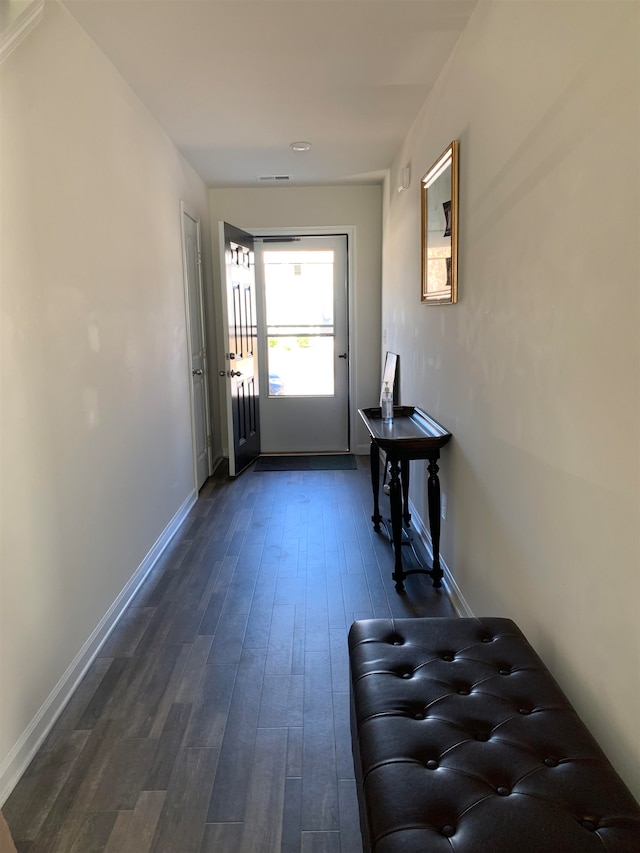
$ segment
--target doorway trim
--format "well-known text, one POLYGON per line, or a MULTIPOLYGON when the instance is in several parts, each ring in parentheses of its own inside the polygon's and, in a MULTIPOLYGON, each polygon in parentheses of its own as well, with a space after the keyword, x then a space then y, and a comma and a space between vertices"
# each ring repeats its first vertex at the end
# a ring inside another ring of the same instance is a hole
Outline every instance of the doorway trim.
POLYGON ((199 302, 203 339, 205 343, 205 352, 203 360, 205 366, 204 389, 205 404, 204 408, 207 448, 208 477, 212 472, 211 419, 210 413, 208 351, 206 344, 208 340, 204 307, 204 291, 202 271, 202 263, 201 226, 200 219, 192 214, 183 200, 180 200, 180 224, 183 278, 183 292, 185 308, 185 331, 187 347, 188 378, 192 448, 193 481, 196 494, 199 490, 198 483, 196 421, 195 404, 191 374, 193 353, 191 335, 191 320, 188 273, 188 264, 186 252, 186 237, 184 223, 185 216, 189 217, 196 224, 197 248, 199 257, 197 286, 199 293, 199 302))
POLYGON ((335 235, 347 235, 347 283, 348 299, 347 306, 348 363, 348 396, 349 446, 352 453, 356 445, 356 426, 358 421, 357 412, 354 408, 355 402, 358 398, 357 389, 357 371, 355 367, 355 355, 357 351, 357 344, 354 317, 355 313, 356 249, 356 225, 334 225, 332 226, 282 226, 278 227, 260 226, 242 226, 242 230, 246 231, 256 237, 326 236, 335 235))

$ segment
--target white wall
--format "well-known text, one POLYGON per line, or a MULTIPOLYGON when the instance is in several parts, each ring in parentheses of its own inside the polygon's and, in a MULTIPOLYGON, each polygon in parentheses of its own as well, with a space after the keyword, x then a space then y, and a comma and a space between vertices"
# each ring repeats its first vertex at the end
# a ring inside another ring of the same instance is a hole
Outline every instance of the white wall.
POLYGON ((28 9, 33 0, 0 0, 0 31, 3 31, 9 27, 28 9))
POLYGON ((61 700, 54 692, 64 691, 86 661, 88 639, 174 519, 194 496, 180 225, 180 199, 203 223, 203 235, 209 246, 207 190, 105 58, 62 7, 47 2, 44 20, 0 66, 2 91, 1 196, 2 368, 0 694, 0 803, 61 700))
MULTIPOLYGON (((355 226, 355 281, 350 282, 352 310, 351 345, 350 356, 355 376, 351 392, 352 424, 356 434, 351 448, 353 452, 367 453, 369 445, 364 426, 357 415, 357 408, 375 405, 379 397, 381 368, 380 340, 381 232, 382 200, 381 187, 377 185, 365 186, 289 187, 271 187, 224 189, 209 189, 212 226, 217 234, 217 221, 225 221, 244 229, 259 228, 307 228, 329 226, 355 226)), ((214 287, 219 288, 219 277, 214 267, 214 287)), ((220 352, 221 365, 225 365, 220 352)))
MULTIPOLYGON (((451 59, 395 161, 384 204, 383 335, 401 357, 403 402, 421 405, 454 433, 453 443, 443 451, 441 474, 448 505, 441 549, 473 614, 511 616, 524 630, 634 792, 640 798, 640 562, 639 151, 639 5, 635 2, 521 2, 480 2, 451 59), (419 178, 454 137, 460 140, 460 303, 448 306, 420 305, 419 178), (394 192, 397 170, 411 161, 413 178, 409 192, 394 192)), ((413 476, 412 500, 426 519, 424 478, 413 476)))

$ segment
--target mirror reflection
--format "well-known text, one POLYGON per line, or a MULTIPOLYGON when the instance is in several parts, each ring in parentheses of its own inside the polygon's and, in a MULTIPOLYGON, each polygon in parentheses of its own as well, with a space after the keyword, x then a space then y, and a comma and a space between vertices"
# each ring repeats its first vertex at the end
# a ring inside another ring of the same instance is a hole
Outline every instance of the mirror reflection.
POLYGON ((458 141, 454 140, 423 177, 421 185, 422 205, 422 278, 421 302, 440 304, 457 302, 457 255, 458 233, 458 141))

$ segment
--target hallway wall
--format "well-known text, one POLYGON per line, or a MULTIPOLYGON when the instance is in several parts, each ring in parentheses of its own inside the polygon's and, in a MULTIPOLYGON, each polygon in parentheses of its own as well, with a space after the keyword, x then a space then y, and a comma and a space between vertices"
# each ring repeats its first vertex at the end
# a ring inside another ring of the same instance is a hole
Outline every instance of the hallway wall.
POLYGON ((209 252, 207 190, 123 80, 61 5, 47 2, 44 20, 2 64, 1 213, 2 355, 0 633, 0 803, 28 756, 100 636, 94 633, 130 579, 151 560, 158 540, 194 497, 179 200, 202 221, 202 234, 209 252))
MULTIPOLYGON (((480 2, 452 57, 396 159, 385 193, 383 273, 383 340, 401 355, 402 402, 421 405, 454 433, 454 440, 443 452, 441 476, 448 503, 441 550, 470 610, 475 614, 509 616, 520 624, 630 786, 640 798, 640 265, 639 4, 631 2, 522 2, 480 2), (460 140, 460 302, 454 306, 420 305, 420 178, 454 137, 460 140), (396 193, 398 170, 411 162, 412 182, 408 192, 396 193)), ((426 477, 412 476, 412 501, 426 519, 426 477)))

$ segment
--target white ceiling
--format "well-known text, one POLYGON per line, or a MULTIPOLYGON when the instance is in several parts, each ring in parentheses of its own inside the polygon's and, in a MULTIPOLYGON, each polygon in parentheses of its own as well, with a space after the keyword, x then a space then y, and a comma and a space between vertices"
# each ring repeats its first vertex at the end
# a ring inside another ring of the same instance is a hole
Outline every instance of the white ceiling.
POLYGON ((256 186, 258 175, 290 175, 289 185, 379 182, 393 159, 466 24, 477 0, 62 0, 66 7, 109 59, 208 186, 256 186), (288 146, 294 140, 312 142, 311 152, 295 153, 288 146))

